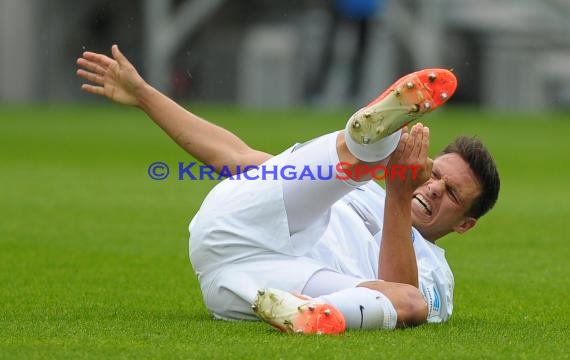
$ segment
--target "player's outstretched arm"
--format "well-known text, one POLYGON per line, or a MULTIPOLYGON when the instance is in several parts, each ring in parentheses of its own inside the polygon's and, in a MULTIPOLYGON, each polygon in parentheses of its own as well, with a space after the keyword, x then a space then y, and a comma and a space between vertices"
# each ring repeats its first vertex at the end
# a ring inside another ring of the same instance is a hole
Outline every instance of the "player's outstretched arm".
POLYGON ((242 168, 248 165, 259 165, 272 156, 268 154, 252 149, 234 134, 191 113, 151 86, 140 76, 135 68, 120 51, 117 45, 112 45, 112 58, 105 55, 91 52, 84 52, 82 57, 77 60, 78 67, 77 75, 92 83, 83 84, 81 88, 86 92, 106 97, 116 103, 139 107, 178 144, 187 152, 204 163, 212 166, 219 172, 224 166, 229 168, 234 173, 238 165, 242 168))

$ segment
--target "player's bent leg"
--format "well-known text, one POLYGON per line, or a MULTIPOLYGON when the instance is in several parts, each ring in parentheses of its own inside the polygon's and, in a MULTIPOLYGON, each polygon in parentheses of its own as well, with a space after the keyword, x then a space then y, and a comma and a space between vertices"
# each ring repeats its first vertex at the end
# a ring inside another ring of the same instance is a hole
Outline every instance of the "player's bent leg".
POLYGON ((311 296, 318 300, 332 305, 336 308, 344 315, 347 328, 363 330, 368 329, 386 329, 390 330, 396 328, 397 316, 397 312, 391 302, 385 295, 378 291, 362 287, 357 286, 363 282, 363 279, 341 273, 328 269, 324 269, 314 274, 308 281, 303 290, 303 294, 311 296))
POLYGON ((348 328, 357 329, 392 329, 396 327, 410 326, 423 324, 427 318, 427 304, 417 288, 410 285, 376 280, 364 281, 358 278, 326 269, 324 269, 315 273, 309 280, 303 289, 303 293, 333 305, 344 314, 348 328))
POLYGON ((396 310, 397 316, 397 327, 404 327, 417 326, 423 324, 427 321, 428 311, 428 307, 426 301, 417 288, 407 284, 388 282, 380 280, 363 282, 357 286, 374 290, 382 293, 388 298, 396 310))
POLYGON ((270 288, 261 288, 252 304, 253 310, 259 318, 283 332, 309 334, 336 334, 342 332, 344 328, 361 330, 374 329, 390 329, 420 325, 427 321, 427 305, 418 290, 412 286, 404 284, 385 282, 380 280, 363 282, 359 279, 329 270, 323 269, 312 276, 303 291, 317 297, 312 298, 307 295, 296 295, 292 293, 270 288))
MULTIPOLYGON (((313 175, 300 177, 293 180, 283 180, 283 200, 287 217, 290 234, 295 235, 320 221, 328 224, 328 218, 322 220, 321 218, 326 215, 332 205, 346 194, 354 190, 357 184, 338 178, 336 168, 340 161, 337 151, 337 143, 338 133, 330 133, 307 143, 297 146, 291 153, 287 160, 287 165, 299 174, 304 171, 313 175)), ((310 234, 310 236, 302 236, 309 239, 317 239, 322 234, 310 234)), ((296 242, 295 237, 291 241, 296 242)))
MULTIPOLYGON (((370 288, 356 286, 362 283, 361 279, 328 269, 323 269, 313 274, 303 289, 303 295, 297 295, 273 289, 263 289, 257 296, 252 307, 260 319, 285 332, 309 334, 314 333, 330 334, 340 332, 343 321, 347 329, 367 330, 372 329, 386 329, 391 330, 397 327, 398 315, 405 317, 402 300, 397 303, 399 314, 389 298, 380 291, 370 288)), ((383 286, 382 289, 389 288, 391 296, 396 296, 395 286, 383 286)))

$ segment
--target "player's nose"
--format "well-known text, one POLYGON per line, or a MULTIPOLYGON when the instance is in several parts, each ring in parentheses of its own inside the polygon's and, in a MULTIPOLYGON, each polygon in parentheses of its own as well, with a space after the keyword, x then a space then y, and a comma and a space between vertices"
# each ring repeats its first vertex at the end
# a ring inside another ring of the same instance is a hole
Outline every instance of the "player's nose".
POLYGON ((432 179, 428 184, 428 195, 432 198, 436 198, 441 196, 445 187, 445 184, 443 179, 432 179))

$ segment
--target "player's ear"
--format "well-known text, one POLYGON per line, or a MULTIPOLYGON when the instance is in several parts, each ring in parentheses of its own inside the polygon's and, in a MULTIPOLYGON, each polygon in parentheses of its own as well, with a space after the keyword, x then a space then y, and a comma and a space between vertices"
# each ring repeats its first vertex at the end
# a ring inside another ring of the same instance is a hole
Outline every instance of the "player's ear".
POLYGON ((454 231, 460 234, 464 233, 475 226, 478 220, 472 217, 464 217, 453 229, 454 231))

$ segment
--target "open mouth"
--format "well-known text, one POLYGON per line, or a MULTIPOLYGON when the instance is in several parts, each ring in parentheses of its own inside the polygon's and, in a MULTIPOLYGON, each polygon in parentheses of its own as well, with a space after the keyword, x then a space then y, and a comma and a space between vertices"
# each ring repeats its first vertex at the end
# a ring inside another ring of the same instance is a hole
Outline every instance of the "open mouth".
POLYGON ((427 215, 432 215, 432 212, 430 204, 427 201, 422 195, 418 194, 416 195, 414 195, 413 199, 416 203, 420 205, 420 206, 427 215))

